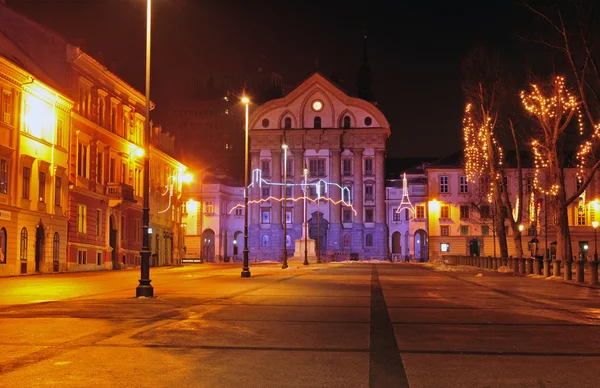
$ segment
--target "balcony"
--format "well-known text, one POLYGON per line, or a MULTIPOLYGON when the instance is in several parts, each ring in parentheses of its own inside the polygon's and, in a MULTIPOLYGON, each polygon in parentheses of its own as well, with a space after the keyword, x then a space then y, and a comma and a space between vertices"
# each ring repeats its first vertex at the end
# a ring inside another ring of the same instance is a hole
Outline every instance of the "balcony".
POLYGON ((122 183, 108 182, 106 186, 106 194, 109 198, 109 206, 114 207, 124 202, 129 203, 136 203, 136 200, 134 198, 134 191, 132 186, 122 183))

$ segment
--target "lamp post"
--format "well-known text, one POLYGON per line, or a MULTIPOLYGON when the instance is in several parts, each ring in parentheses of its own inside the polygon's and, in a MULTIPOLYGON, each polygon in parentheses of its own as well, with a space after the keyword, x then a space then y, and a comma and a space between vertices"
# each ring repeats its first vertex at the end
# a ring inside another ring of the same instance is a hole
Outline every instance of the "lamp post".
POLYGON ((308 213, 307 202, 308 187, 307 183, 308 177, 308 170, 306 166, 303 170, 304 174, 305 185, 304 196, 304 240, 305 244, 304 257, 304 265, 308 265, 308 246, 307 248, 308 240, 308 224, 307 217, 308 213))
POLYGON ((597 228, 599 224, 598 221, 593 221, 592 224, 594 231, 594 261, 597 262, 598 262, 597 243, 597 228))
POLYGON ((139 283, 136 289, 136 297, 153 297, 153 288, 151 284, 150 273, 150 261, 149 234, 149 178, 150 174, 149 170, 149 166, 150 119, 150 68, 151 46, 151 4, 152 0, 147 0, 147 17, 146 40, 146 57, 145 102, 145 129, 144 138, 145 154, 144 165, 143 188, 143 220, 142 233, 143 237, 142 241, 141 262, 141 271, 139 283))
POLYGON ((241 274, 241 278, 247 278, 251 276, 249 268, 249 260, 248 237, 248 187, 249 183, 248 170, 249 132, 248 126, 249 108, 250 99, 244 95, 240 101, 245 105, 245 165, 244 170, 245 176, 244 199, 244 238, 243 261, 243 268, 241 274))
POLYGON ((284 151, 283 186, 283 218, 282 216, 283 224, 283 241, 283 258, 282 269, 288 268, 288 264, 287 260, 288 256, 287 249, 287 151, 288 147, 287 144, 283 144, 282 147, 284 151))

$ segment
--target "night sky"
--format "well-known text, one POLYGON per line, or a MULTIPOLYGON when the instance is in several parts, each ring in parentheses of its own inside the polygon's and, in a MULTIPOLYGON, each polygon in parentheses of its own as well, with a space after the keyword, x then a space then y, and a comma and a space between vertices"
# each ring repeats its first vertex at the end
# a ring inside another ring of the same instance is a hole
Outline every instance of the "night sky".
MULTIPOLYGON (((163 117, 167 103, 192 74, 249 72, 256 66, 261 55, 266 55, 265 68, 282 74, 285 84, 296 85, 318 68, 326 77, 335 73, 343 79, 349 92, 356 92, 356 73, 362 60, 364 30, 368 31, 368 56, 373 76, 374 91, 380 108, 391 123, 392 133, 388 146, 388 156, 396 157, 443 156, 456 151, 462 147, 461 122, 463 103, 461 88, 461 61, 473 46, 483 45, 499 52, 510 63, 518 62, 522 43, 518 37, 527 11, 510 0, 425 2, 325 1, 251 1, 153 0, 154 10, 153 21, 152 98, 157 104, 156 117, 163 117)), ((70 39, 85 38, 87 52, 96 58, 101 51, 107 65, 115 62, 117 74, 143 92, 144 81, 145 29, 145 0, 6 0, 9 6, 48 26, 70 39)))

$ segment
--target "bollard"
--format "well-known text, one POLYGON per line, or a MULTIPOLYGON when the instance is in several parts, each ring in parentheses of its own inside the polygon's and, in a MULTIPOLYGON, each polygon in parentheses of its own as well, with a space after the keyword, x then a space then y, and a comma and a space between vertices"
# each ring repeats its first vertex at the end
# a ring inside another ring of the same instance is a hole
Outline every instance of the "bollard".
POLYGON ((581 259, 576 261, 576 281, 579 283, 584 283, 584 273, 585 261, 586 263, 585 257, 581 259))
POLYGON ((589 284, 594 285, 598 284, 598 266, 599 262, 595 260, 593 260, 589 262, 590 272, 590 279, 589 284))
POLYGON ((539 275, 541 275, 542 267, 542 258, 538 257, 535 257, 534 262, 534 274, 539 275))
POLYGON ((519 259, 520 269, 520 273, 522 274, 526 274, 527 267, 527 263, 526 258, 522 257, 520 258, 519 259))
POLYGON ((506 259, 507 263, 507 266, 512 270, 514 267, 513 263, 513 259, 514 258, 510 257, 506 259))
POLYGON ((527 263, 527 268, 526 273, 528 274, 532 274, 534 273, 533 269, 534 261, 535 259, 531 257, 526 259, 527 263))
POLYGON ((519 262, 518 258, 513 258, 513 265, 512 269, 514 273, 520 273, 519 268, 519 262))
POLYGON ((498 270, 499 266, 499 259, 495 257, 493 259, 492 257, 493 263, 493 268, 494 270, 498 270))
POLYGON ((544 263, 543 274, 544 277, 550 277, 551 275, 550 266, 551 268, 551 260, 547 258, 545 258, 543 262, 544 263))
POLYGON ((558 277, 560 277, 561 273, 561 260, 557 259, 556 259, 554 260, 553 261, 553 268, 552 266, 553 272, 553 276, 558 277))
POLYGON ((572 266, 573 260, 571 259, 569 259, 564 261, 564 266, 563 271, 564 269, 564 280, 572 280, 572 266))

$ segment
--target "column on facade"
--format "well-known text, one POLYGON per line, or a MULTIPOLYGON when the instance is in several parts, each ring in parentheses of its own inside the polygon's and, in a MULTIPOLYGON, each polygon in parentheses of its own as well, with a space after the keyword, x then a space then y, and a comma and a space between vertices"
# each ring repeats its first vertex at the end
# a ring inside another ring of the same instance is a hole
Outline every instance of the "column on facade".
MULTIPOLYGON (((295 184, 293 194, 296 199, 304 195, 301 188, 300 184, 303 180, 303 165, 304 157, 302 148, 293 150, 294 176, 294 182, 295 184)), ((293 221, 295 225, 301 225, 303 222, 303 201, 294 201, 293 221)))
MULTIPOLYGON (((281 169, 281 162, 282 164, 281 156, 282 152, 279 150, 271 150, 272 173, 272 182, 276 183, 283 182, 283 177, 281 169)), ((279 201, 274 201, 273 199, 271 210, 271 223, 277 225, 281 225, 281 219, 282 203, 279 201)), ((282 198, 283 196, 282 189, 281 191, 282 186, 276 185, 271 186, 271 195, 275 198, 282 198)))
POLYGON ((356 212, 355 219, 355 224, 363 224, 363 153, 364 149, 352 149, 354 157, 353 166, 354 164, 354 182, 352 196, 352 201, 354 208, 356 212))
MULTIPOLYGON (((253 224, 256 225, 260 224, 260 206, 256 203, 252 203, 254 204, 249 204, 250 216, 250 220, 249 224, 253 224)), ((250 175, 249 184, 252 183, 252 172, 256 169, 260 168, 259 164, 260 162, 260 155, 259 151, 251 151, 251 160, 250 175)), ((260 201, 260 188, 258 185, 258 181, 257 184, 253 185, 249 190, 249 200, 256 201, 260 201)))
POLYGON ((376 223, 385 223, 386 221, 385 197, 384 176, 384 150, 375 150, 375 172, 376 176, 375 199, 375 219, 376 223))
MULTIPOLYGON (((330 182, 338 184, 341 186, 341 182, 340 178, 341 172, 341 151, 338 149, 331 149, 331 165, 330 182)), ((341 204, 330 204, 330 212, 329 219, 330 223, 341 223, 341 204)), ((330 197, 334 202, 341 201, 341 189, 336 187, 331 187, 330 197)))

